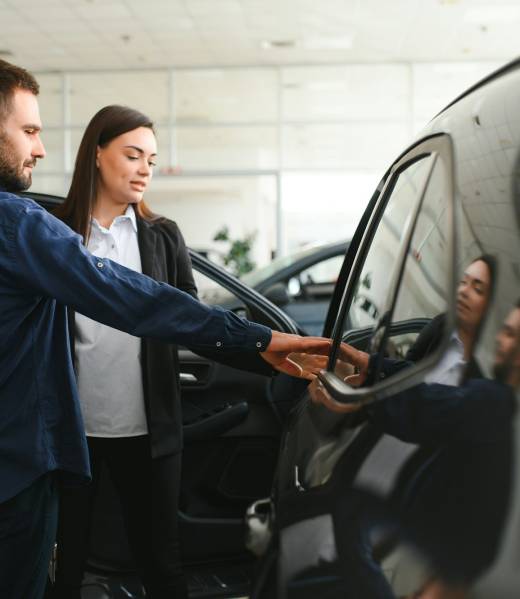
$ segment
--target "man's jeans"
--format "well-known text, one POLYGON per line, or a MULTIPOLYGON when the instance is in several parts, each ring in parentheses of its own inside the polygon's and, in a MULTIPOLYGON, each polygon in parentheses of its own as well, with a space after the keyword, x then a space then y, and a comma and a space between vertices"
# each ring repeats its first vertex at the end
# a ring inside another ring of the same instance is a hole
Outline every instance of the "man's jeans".
POLYGON ((17 495, 0 505, 0 597, 12 599, 42 599, 45 589, 49 562, 56 535, 58 504, 58 496, 53 473, 48 473, 39 478, 17 495))

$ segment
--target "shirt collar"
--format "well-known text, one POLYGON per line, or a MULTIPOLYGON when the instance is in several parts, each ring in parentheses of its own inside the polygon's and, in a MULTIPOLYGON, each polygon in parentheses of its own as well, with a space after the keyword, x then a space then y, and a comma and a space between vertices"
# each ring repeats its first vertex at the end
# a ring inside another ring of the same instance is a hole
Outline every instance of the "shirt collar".
POLYGON ((129 219, 135 232, 137 232, 137 223, 135 210, 133 206, 134 205, 129 204, 125 212, 125 214, 120 216, 115 219, 116 221, 121 220, 129 219))
POLYGON ((450 336, 449 345, 453 347, 455 347, 459 350, 462 349, 463 351, 463 344, 457 330, 454 330, 450 336))
MULTIPOLYGON (((137 221, 135 211, 132 205, 129 204, 124 214, 116 217, 113 222, 111 226, 117 223, 122 222, 126 220, 130 222, 135 232, 137 233, 137 221)), ((92 218, 91 221, 93 228, 100 230, 107 230, 100 225, 98 221, 94 218, 92 218)))

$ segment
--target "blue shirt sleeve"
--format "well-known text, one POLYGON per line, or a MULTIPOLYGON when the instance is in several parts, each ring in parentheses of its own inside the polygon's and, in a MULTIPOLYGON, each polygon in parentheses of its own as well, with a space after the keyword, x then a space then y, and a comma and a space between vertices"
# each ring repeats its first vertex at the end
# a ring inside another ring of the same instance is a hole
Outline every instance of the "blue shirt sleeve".
POLYGON ((82 244, 81 238, 63 223, 32 202, 23 202, 13 235, 11 269, 18 288, 31 294, 52 298, 99 322, 137 336, 155 337, 166 341, 203 349, 265 351, 271 339, 271 329, 237 317, 234 313, 216 307, 208 307, 181 291, 164 283, 160 283, 106 259, 91 255, 82 244))
POLYGON ((439 384, 420 384, 383 400, 375 405, 372 416, 373 420, 384 432, 410 443, 431 443, 436 444, 451 441, 467 441, 483 443, 494 443, 504 439, 510 429, 516 406, 515 394, 511 388, 495 380, 481 379, 473 379, 458 387, 439 384))

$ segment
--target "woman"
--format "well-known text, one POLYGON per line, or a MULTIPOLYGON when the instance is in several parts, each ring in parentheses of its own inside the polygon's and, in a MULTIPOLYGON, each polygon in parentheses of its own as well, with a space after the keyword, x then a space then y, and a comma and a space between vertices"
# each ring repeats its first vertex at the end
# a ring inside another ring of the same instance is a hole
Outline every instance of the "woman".
MULTIPOLYGON (((485 322, 485 318, 492 299, 496 281, 496 260, 492 255, 484 254, 474 259, 465 269, 457 288, 456 301, 456 325, 448 346, 437 366, 427 375, 425 382, 458 385, 464 379, 481 377, 482 373, 474 357, 474 351, 485 322)), ((435 317, 421 332, 406 356, 408 361, 416 362, 433 352, 439 345, 443 337, 446 319, 445 313, 435 317)))
MULTIPOLYGON (((493 297, 497 275, 496 259, 492 255, 484 254, 474 259, 466 268, 457 287, 456 296, 455 326, 445 350, 439 361, 424 377, 424 383, 439 383, 456 387, 469 378, 482 378, 482 372, 474 356, 474 352, 485 323, 486 316, 493 297)), ((339 350, 339 357, 336 364, 336 369, 351 386, 358 386, 364 384, 370 370, 370 354, 356 349, 346 343, 342 343, 339 350), (353 373, 353 366, 359 373, 353 373)), ((417 338, 406 354, 406 362, 401 362, 401 366, 410 363, 415 363, 431 354, 439 347, 444 335, 446 324, 446 314, 442 313, 433 318, 420 332, 417 338)), ((328 406, 337 411, 351 412, 363 407, 361 403, 328 406)), ((320 385, 317 381, 310 389, 312 394, 316 394, 316 402, 325 399, 320 390, 320 385)))
MULTIPOLYGON (((120 499, 129 541, 148 599, 186 598, 186 583, 180 566, 177 521, 182 423, 179 394, 177 349, 162 342, 138 339, 77 315, 72 315, 73 346, 80 398, 90 452, 93 482, 88 487, 62 490, 58 543, 58 565, 54 596, 70 599, 79 598, 88 544, 92 499, 99 479, 100 463, 105 463, 120 499)), ((70 191, 56 214, 82 236, 89 250, 96 255, 110 258, 128 267, 175 286, 195 297, 197 292, 189 258, 181 232, 175 223, 152 213, 142 199, 152 176, 158 151, 152 122, 141 113, 126 107, 108 106, 99 111, 88 125, 79 148, 70 191)), ((244 354, 224 358, 231 365, 271 375, 271 368, 258 356, 249 357, 244 354)))

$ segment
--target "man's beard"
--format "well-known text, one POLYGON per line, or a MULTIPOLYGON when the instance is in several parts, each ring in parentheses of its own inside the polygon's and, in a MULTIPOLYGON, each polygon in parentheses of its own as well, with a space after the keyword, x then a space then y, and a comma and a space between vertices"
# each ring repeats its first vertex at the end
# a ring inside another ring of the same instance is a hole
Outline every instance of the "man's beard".
MULTIPOLYGON (((22 170, 11 160, 15 154, 14 149, 7 136, 0 131, 0 184, 6 191, 15 192, 25 191, 31 186, 32 178, 31 174, 25 176, 22 170)), ((24 166, 35 166, 36 160, 24 162, 24 166)))

